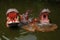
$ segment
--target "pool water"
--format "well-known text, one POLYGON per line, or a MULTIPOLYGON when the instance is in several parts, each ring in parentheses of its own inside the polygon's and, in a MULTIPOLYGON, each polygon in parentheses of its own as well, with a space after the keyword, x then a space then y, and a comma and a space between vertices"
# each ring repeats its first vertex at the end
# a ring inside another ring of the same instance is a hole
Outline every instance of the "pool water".
POLYGON ((30 0, 0 0, 0 40, 60 40, 60 4, 54 3, 42 2, 30 0), (49 18, 51 21, 53 23, 58 25, 58 29, 56 31, 50 32, 36 32, 38 31, 34 32, 30 32, 20 29, 11 29, 7 28, 5 24, 6 24, 6 13, 7 9, 9 9, 10 8, 14 8, 19 9, 17 10, 21 13, 20 14, 24 13, 27 9, 29 9, 33 10, 31 14, 33 14, 29 16, 31 17, 35 17, 34 18, 39 16, 40 11, 44 8, 49 8, 51 11, 50 15, 49 13, 49 18))

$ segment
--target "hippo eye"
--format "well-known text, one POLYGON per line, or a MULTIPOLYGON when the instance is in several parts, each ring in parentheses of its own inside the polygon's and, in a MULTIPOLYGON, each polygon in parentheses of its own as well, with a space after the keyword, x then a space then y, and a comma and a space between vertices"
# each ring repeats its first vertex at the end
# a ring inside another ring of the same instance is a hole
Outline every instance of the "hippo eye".
POLYGON ((46 18, 46 15, 43 15, 44 18, 46 18))

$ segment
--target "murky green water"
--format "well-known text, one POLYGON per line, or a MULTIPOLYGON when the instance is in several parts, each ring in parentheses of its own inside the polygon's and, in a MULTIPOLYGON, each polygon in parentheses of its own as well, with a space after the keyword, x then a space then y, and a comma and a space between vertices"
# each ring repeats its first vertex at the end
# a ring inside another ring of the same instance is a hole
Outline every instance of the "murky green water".
POLYGON ((60 40, 60 4, 54 3, 49 3, 36 1, 30 0, 24 1, 26 0, 22 1, 24 0, 0 0, 0 40, 60 40), (38 16, 41 9, 45 8, 45 7, 50 9, 51 11, 50 16, 49 17, 53 24, 54 23, 58 25, 58 29, 56 31, 52 32, 43 32, 45 33, 41 32, 37 32, 31 33, 33 32, 26 32, 28 31, 17 29, 19 30, 15 29, 17 30, 12 30, 8 28, 5 26, 6 18, 6 12, 8 8, 13 8, 11 7, 18 9, 21 14, 23 13, 28 9, 32 9, 33 10, 32 13, 33 17, 37 17, 38 16))

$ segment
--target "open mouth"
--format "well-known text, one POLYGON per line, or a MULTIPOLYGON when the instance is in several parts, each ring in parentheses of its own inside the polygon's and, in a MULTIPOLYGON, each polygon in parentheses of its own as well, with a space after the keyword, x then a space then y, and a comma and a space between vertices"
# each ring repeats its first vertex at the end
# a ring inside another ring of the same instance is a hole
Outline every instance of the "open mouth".
POLYGON ((44 20, 46 17, 46 15, 43 15, 44 20))

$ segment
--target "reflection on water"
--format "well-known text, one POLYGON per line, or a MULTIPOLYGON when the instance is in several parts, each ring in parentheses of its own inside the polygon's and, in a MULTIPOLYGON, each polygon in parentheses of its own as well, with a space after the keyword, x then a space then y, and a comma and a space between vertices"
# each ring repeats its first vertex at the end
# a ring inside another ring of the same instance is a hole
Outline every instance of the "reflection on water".
POLYGON ((0 40, 2 40, 1 37, 0 40))
POLYGON ((3 35, 1 36, 6 40, 10 40, 10 39, 3 35))
POLYGON ((0 40, 37 40, 37 39, 35 35, 33 35, 33 33, 28 32, 24 30, 9 30, 11 29, 7 30, 10 32, 6 33, 2 33, 0 40))
POLYGON ((17 37, 14 39, 21 40, 37 40, 36 36, 34 35, 28 34, 28 35, 18 37, 17 39, 17 37))

